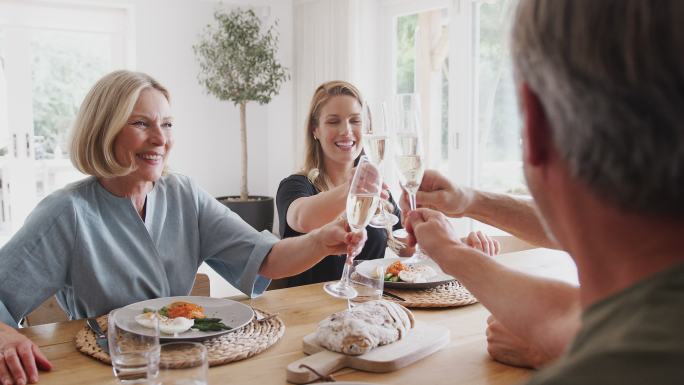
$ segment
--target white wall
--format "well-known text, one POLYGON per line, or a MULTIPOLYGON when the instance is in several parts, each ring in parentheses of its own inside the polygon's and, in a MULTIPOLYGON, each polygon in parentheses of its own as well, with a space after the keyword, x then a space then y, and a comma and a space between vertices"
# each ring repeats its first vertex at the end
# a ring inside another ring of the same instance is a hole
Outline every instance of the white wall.
MULTIPOLYGON (((140 0, 134 2, 135 10, 134 23, 136 47, 135 69, 150 73, 168 87, 172 95, 172 108, 176 119, 175 130, 176 143, 169 164, 176 171, 190 176, 213 195, 239 194, 240 167, 239 114, 237 108, 228 102, 222 102, 207 94, 197 81, 198 66, 192 47, 205 26, 213 21, 213 13, 219 2, 190 0, 140 0)), ((248 175, 250 194, 274 196, 279 181, 293 170, 292 129, 292 82, 287 82, 269 105, 263 107, 255 103, 248 104, 247 111, 249 165, 248 175)), ((221 4, 224 9, 239 6, 253 6, 259 15, 279 19, 280 45, 279 56, 283 65, 292 69, 292 2, 288 0, 245 0, 221 4)))
MULTIPOLYGON (((151 74, 170 89, 172 97, 172 107, 175 118, 175 146, 170 159, 172 169, 191 177, 214 196, 239 194, 240 178, 239 112, 237 108, 228 102, 222 102, 207 94, 197 81, 198 66, 192 48, 205 26, 213 21, 213 13, 219 2, 190 0, 140 0, 134 2, 135 56, 136 69, 151 74)), ((293 126, 293 101, 292 80, 282 86, 280 94, 264 107, 252 102, 247 107, 249 169, 248 173, 250 194, 275 196, 279 181, 294 171, 293 126)), ((284 66, 292 69, 292 0, 244 0, 222 3, 221 7, 250 6, 260 15, 272 20, 277 18, 280 37, 279 58, 284 66)), ((231 296, 239 293, 205 265, 199 270, 210 275, 213 296, 231 296)))
POLYGON ((383 47, 380 43, 380 38, 383 26, 382 22, 383 18, 380 12, 380 3, 377 1, 360 1, 358 5, 358 18, 356 22, 358 30, 358 38, 354 52, 358 52, 356 79, 359 87, 367 100, 372 100, 377 101, 385 98, 385 89, 391 89, 390 85, 386 84, 386 78, 383 76, 386 69, 383 47))
POLYGON ((325 81, 336 80, 346 80, 356 85, 365 97, 372 100, 381 99, 385 79, 382 70, 384 63, 378 37, 382 27, 380 23, 380 2, 367 0, 294 0, 294 24, 295 108, 295 129, 294 144, 297 149, 296 165, 300 167, 304 154, 304 125, 313 93, 316 87, 325 81))
POLYGON ((357 0, 294 0, 294 49, 296 53, 294 61, 295 73, 295 130, 294 141, 296 165, 301 167, 304 156, 304 127, 308 112, 310 102, 316 87, 325 81, 338 80, 354 81, 353 76, 353 69, 356 56, 351 54, 355 40, 355 32, 351 30, 350 15, 357 0))

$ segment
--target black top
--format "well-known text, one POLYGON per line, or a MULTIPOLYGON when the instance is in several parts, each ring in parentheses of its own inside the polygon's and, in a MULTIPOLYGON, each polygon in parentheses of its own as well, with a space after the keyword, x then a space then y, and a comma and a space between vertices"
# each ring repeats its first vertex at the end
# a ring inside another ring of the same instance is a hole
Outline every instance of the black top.
MULTIPOLYGON (((287 223, 287 211, 291 203, 301 197, 313 196, 319 193, 315 186, 305 176, 294 174, 281 181, 277 192, 276 201, 279 218, 280 235, 282 239, 298 236, 303 234, 292 229, 287 223)), ((297 286, 340 279, 343 270, 345 259, 345 255, 329 255, 307 271, 291 277, 287 281, 288 287, 297 286)), ((387 244, 387 230, 366 226, 368 238, 361 252, 355 259, 361 259, 365 260, 383 258, 387 244)), ((394 215, 400 216, 400 211, 390 195, 389 201, 395 206, 394 215)), ((397 223, 393 229, 401 229, 401 224, 397 223)))

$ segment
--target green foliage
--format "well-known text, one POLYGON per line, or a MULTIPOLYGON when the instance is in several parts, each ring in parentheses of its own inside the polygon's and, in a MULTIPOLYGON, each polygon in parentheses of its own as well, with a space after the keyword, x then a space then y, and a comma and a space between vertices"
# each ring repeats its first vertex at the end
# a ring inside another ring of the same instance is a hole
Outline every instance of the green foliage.
POLYGON ((217 25, 207 25, 199 43, 193 47, 201 69, 197 79, 211 95, 216 96, 219 100, 230 101, 237 105, 251 101, 261 104, 269 103, 273 96, 277 95, 282 84, 290 78, 287 69, 280 65, 276 58, 278 46, 278 36, 275 28, 277 22, 266 30, 262 30, 262 22, 252 10, 235 9, 228 13, 217 11, 214 15, 217 25))
POLYGON ((520 194, 527 192, 521 165, 522 151, 520 133, 521 122, 519 118, 514 79, 512 75, 512 66, 507 39, 511 10, 515 7, 516 0, 496 0, 482 3, 479 9, 479 65, 480 109, 479 114, 481 133, 487 133, 485 141, 480 144, 483 161, 480 166, 480 187, 494 191, 520 194))
POLYGON ((201 331, 212 331, 231 330, 232 328, 226 325, 218 318, 194 318, 194 324, 192 328, 201 331))
POLYGON ((397 18, 397 93, 415 93, 415 34, 418 18, 418 13, 412 15, 404 16, 397 18))
POLYGON ((479 54, 481 90, 494 91, 480 95, 491 99, 480 100, 481 116, 487 119, 480 122, 481 127, 490 128, 488 142, 484 148, 486 159, 494 161, 516 161, 521 159, 521 149, 518 144, 520 140, 520 129, 517 111, 517 102, 515 98, 515 86, 512 76, 510 55, 506 39, 506 31, 509 1, 499 1, 482 4, 480 10, 480 37, 479 54), (491 116, 486 113, 486 109, 493 104, 491 116))
POLYGON ((100 36, 80 33, 52 31, 35 33, 31 42, 32 56, 32 84, 34 131, 36 137, 36 159, 64 156, 68 152, 67 134, 82 100, 91 85, 106 72, 107 66, 108 47, 100 36))
MULTIPOLYGON (((490 190, 515 193, 526 192, 521 166, 520 123, 507 41, 508 25, 516 0, 488 0, 478 2, 479 18, 477 36, 478 52, 479 110, 476 115, 479 120, 480 137, 478 139, 480 161, 479 166, 480 187, 490 190)), ((397 93, 408 93, 415 92, 415 39, 419 13, 397 17, 396 43, 397 54, 396 69, 397 93)), ((449 155, 448 118, 449 107, 448 58, 442 66, 441 147, 441 158, 446 159, 449 155)))

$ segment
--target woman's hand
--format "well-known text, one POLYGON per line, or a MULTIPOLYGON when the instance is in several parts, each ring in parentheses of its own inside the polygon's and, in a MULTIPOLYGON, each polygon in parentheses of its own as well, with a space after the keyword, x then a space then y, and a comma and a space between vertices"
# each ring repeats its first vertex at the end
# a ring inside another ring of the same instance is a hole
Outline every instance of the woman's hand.
POLYGON ((488 236, 480 231, 475 232, 470 232, 467 237, 461 239, 462 242, 471 247, 481 251, 490 256, 498 255, 500 251, 500 243, 497 241, 492 239, 488 236))
POLYGON ((351 232, 345 220, 337 219, 304 235, 280 240, 273 247, 259 268, 259 274, 265 277, 273 279, 288 277, 308 270, 326 256, 333 255, 358 253, 362 248, 367 238, 366 230, 351 232))
POLYGON ((365 229, 358 231, 352 232, 346 221, 342 219, 338 219, 316 230, 316 238, 322 250, 320 255, 351 254, 358 254, 363 247, 367 238, 367 233, 365 229))
POLYGON ((29 383, 36 383, 38 380, 38 368, 45 370, 50 370, 53 366, 51 364, 36 345, 29 339, 14 329, 4 324, 0 324, 0 383, 3 385, 9 385, 13 384, 22 385, 29 383))
POLYGON ((388 201, 390 197, 389 187, 387 184, 383 182, 382 184, 382 188, 380 194, 381 199, 385 201, 388 201))

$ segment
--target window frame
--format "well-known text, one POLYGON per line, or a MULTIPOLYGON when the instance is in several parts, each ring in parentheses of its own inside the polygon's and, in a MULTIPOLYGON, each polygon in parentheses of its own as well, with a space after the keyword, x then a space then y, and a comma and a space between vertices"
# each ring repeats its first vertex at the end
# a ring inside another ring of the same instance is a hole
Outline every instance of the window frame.
MULTIPOLYGON (((382 67, 391 69, 381 72, 384 88, 380 94, 387 100, 392 97, 397 86, 396 64, 397 60, 396 31, 396 21, 398 17, 439 9, 447 9, 449 20, 449 63, 448 160, 447 178, 463 186, 474 186, 475 164, 477 152, 476 140, 477 136, 476 114, 478 102, 474 97, 477 93, 477 78, 474 70, 477 63, 476 48, 473 43, 476 29, 474 12, 477 6, 473 0, 429 0, 425 1, 383 0, 380 7, 382 17, 380 38, 382 42, 390 42, 390 44, 381 44, 381 55, 384 59, 382 67)), ((473 229, 473 220, 466 218, 451 221, 459 233, 467 233, 473 229)))
POLYGON ((34 147, 32 72, 30 48, 31 36, 38 31, 55 31, 80 32, 109 35, 111 39, 111 52, 112 68, 133 68, 135 61, 135 49, 133 15, 133 4, 87 4, 70 1, 6 0, 0 2, 0 30, 4 35, 2 52, 7 95, 13 95, 7 98, 8 122, 8 156, 2 167, 2 219, 0 226, 13 233, 22 225, 24 220, 37 204, 36 189, 36 180, 37 164, 34 147))

